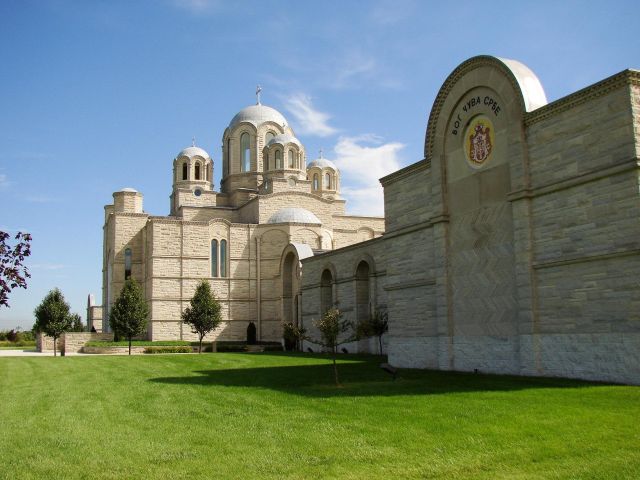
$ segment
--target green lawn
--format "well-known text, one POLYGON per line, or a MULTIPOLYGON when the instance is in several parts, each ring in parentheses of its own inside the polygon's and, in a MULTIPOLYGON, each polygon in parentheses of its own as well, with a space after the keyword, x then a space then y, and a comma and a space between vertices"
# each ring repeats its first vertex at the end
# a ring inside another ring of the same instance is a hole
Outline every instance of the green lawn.
POLYGON ((306 478, 399 479, 410 478, 640 478, 640 388, 593 384, 563 380, 522 378, 405 370, 395 382, 377 367, 380 357, 344 357, 340 365, 343 387, 332 385, 332 371, 327 358, 309 355, 220 353, 195 355, 0 358, 0 478, 114 478, 216 478, 306 478))

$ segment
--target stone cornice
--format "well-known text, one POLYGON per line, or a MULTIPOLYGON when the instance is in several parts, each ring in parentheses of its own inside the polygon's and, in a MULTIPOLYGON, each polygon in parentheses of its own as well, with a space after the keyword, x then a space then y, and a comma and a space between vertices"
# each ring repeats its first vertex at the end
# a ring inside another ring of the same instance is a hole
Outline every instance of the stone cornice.
POLYGON ((383 187, 385 187, 403 178, 410 176, 419 171, 425 170, 430 167, 430 161, 423 159, 419 161, 394 172, 386 176, 379 179, 379 181, 383 187))
POLYGON ((636 70, 627 69, 559 99, 533 111, 526 113, 524 117, 525 125, 529 125, 543 120, 607 94, 626 85, 631 85, 640 86, 640 71, 636 70))

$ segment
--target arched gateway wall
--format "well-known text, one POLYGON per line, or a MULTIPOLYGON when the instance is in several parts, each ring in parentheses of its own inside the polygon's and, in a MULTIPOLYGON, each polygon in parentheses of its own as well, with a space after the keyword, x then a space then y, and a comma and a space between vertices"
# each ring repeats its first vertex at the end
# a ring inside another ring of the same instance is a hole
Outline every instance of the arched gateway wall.
MULTIPOLYGON (((640 96, 638 71, 625 71, 548 105, 539 81, 527 67, 515 61, 482 56, 463 62, 447 79, 436 97, 427 128, 424 160, 381 179, 385 192, 386 233, 380 240, 350 247, 350 255, 370 253, 378 270, 386 272, 378 286, 384 291, 389 315, 389 361, 395 366, 534 375, 562 376, 640 384, 640 207, 638 153, 640 96)), ((318 262, 334 263, 342 254, 340 250, 303 261, 303 298, 317 296, 313 289, 318 262)), ((342 309, 354 308, 341 301, 342 309)))

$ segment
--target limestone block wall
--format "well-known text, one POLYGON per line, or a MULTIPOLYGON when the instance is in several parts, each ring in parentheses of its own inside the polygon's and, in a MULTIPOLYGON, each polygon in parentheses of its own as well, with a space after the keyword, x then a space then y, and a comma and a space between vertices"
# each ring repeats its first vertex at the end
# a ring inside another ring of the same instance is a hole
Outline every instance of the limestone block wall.
POLYGON ((97 332, 101 332, 103 327, 103 306, 91 306, 86 310, 88 310, 87 317, 87 327, 90 331, 93 326, 97 332))
MULTIPOLYGON (((341 311, 345 319, 355 323, 363 313, 358 310, 365 307, 370 311, 377 309, 385 309, 389 307, 386 287, 386 260, 385 243, 382 237, 328 253, 319 255, 302 260, 302 324, 309 332, 312 337, 319 338, 319 334, 312 324, 322 316, 321 285, 321 278, 324 270, 331 270, 333 278, 332 293, 333 302, 341 311), (357 285, 356 270, 361 260, 369 263, 369 275, 366 288, 368 292, 369 306, 357 302, 358 290, 366 287, 357 285)), ((347 350, 353 352, 377 352, 376 343, 366 340, 346 345, 347 350)), ((310 346, 315 350, 319 347, 310 346)))
POLYGON ((113 334, 107 333, 77 332, 65 332, 62 337, 62 342, 64 347, 65 353, 76 353, 80 352, 85 344, 90 341, 113 341, 113 334))
POLYGON ((421 161, 397 171, 380 180, 384 188, 385 204, 385 219, 386 223, 385 230, 389 232, 428 221, 432 217, 433 213, 427 200, 431 194, 431 183, 429 171, 429 162, 421 161))

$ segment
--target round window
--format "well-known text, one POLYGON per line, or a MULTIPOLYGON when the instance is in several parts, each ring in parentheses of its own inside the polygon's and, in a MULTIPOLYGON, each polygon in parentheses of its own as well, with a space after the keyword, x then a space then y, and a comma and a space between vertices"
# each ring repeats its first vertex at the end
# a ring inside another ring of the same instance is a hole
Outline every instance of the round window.
POLYGON ((194 195, 198 197, 202 194, 202 190, 200 189, 195 189, 194 191, 194 195))

